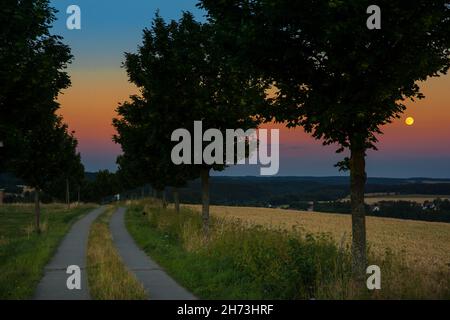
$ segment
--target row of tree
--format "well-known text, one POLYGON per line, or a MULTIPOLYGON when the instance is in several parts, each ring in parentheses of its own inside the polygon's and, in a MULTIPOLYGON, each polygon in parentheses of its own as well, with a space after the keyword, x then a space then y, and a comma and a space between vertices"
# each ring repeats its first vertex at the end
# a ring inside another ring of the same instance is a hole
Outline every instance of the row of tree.
POLYGON ((36 231, 40 232, 40 192, 50 190, 61 189, 66 190, 67 201, 69 185, 78 184, 84 176, 84 169, 80 160, 80 155, 76 152, 77 141, 61 117, 56 114, 59 106, 56 100, 60 91, 70 86, 70 79, 65 70, 72 59, 70 48, 61 42, 61 37, 51 34, 50 29, 55 19, 55 11, 46 0, 10 0, 2 2, 0 9, 0 20, 3 24, 0 33, 0 172, 12 172, 30 186, 35 188, 36 231))
MULTIPOLYGON (((118 133, 113 140, 121 144, 124 154, 118 158, 119 174, 129 178, 130 186, 149 182, 156 190, 160 191, 169 186, 174 188, 175 207, 179 211, 179 200, 177 188, 184 186, 187 181, 200 177, 202 182, 203 222, 204 232, 208 235, 209 225, 209 178, 211 170, 224 170, 225 164, 174 165, 171 159, 171 152, 174 144, 171 140, 172 133, 180 127, 194 133, 194 121, 201 120, 204 129, 215 128, 223 132, 229 128, 241 128, 245 130, 257 127, 261 121, 255 116, 256 108, 266 104, 264 83, 257 79, 253 79, 232 63, 224 54, 213 25, 198 23, 190 13, 184 13, 180 21, 167 23, 157 14, 150 29, 145 29, 143 43, 135 54, 127 53, 125 65, 130 81, 140 88, 141 96, 132 96, 131 100, 120 105, 117 110, 119 117, 112 121, 118 133)), ((190 155, 194 164, 194 152, 190 155)))
POLYGON ((158 190, 167 186, 180 187, 188 180, 200 176, 202 180, 204 230, 208 232, 209 211, 208 178, 211 170, 223 170, 225 165, 173 165, 169 156, 173 145, 170 138, 174 129, 184 128, 193 133, 193 121, 202 120, 204 129, 215 128, 220 129, 253 128, 264 122, 283 122, 289 127, 300 126, 325 144, 336 144, 339 152, 348 152, 348 157, 338 164, 340 169, 350 170, 351 192, 353 268, 356 275, 364 274, 366 266, 366 238, 364 196, 366 150, 374 148, 382 126, 398 118, 405 109, 405 101, 424 98, 417 82, 446 73, 450 65, 450 10, 446 0, 418 0, 406 2, 399 0, 381 0, 376 3, 382 8, 382 30, 369 30, 366 25, 366 11, 372 2, 367 0, 351 0, 345 1, 323 0, 282 1, 278 0, 201 0, 199 6, 207 11, 207 23, 198 23, 190 13, 184 13, 180 21, 167 23, 157 15, 150 29, 145 29, 143 43, 135 54, 127 53, 125 65, 130 81, 140 88, 142 94, 119 106, 114 124, 117 134, 114 139, 122 145, 124 153, 118 160, 121 173, 131 185, 148 182, 158 190), (270 87, 272 94, 267 96, 270 87))

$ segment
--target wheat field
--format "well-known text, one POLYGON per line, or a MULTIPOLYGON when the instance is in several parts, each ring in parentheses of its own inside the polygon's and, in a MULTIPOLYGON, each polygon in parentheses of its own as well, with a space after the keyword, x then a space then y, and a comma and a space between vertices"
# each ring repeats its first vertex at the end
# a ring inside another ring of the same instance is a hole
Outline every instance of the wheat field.
MULTIPOLYGON (((416 221, 374 217, 367 217, 367 233, 370 250, 375 254, 384 254, 387 249, 402 257, 409 266, 417 270, 431 271, 432 269, 450 271, 450 224, 445 223, 416 221)), ((339 243, 349 243, 351 238, 351 219, 350 215, 276 209, 247 207, 211 206, 211 215, 228 219, 238 219, 245 223, 256 224, 271 228, 280 228, 291 229, 295 226, 306 233, 328 233, 339 243)), ((186 205, 188 207, 197 211, 201 210, 201 205, 186 205)))

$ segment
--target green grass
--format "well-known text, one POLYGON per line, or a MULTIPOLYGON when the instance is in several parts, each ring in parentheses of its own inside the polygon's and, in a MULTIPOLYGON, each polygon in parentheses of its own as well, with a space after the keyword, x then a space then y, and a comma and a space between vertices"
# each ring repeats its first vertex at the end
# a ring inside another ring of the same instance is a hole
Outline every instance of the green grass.
POLYGON ((395 256, 388 250, 382 257, 369 254, 369 264, 379 265, 382 271, 382 290, 370 291, 365 289, 365 279, 358 284, 353 281, 351 275, 351 257, 349 247, 336 244, 329 236, 322 234, 304 234, 295 228, 290 231, 284 229, 274 230, 241 222, 212 218, 210 239, 206 241, 202 235, 201 218, 198 213, 184 208, 179 215, 172 210, 159 208, 154 204, 135 203, 130 205, 126 217, 127 228, 136 241, 144 251, 166 269, 169 274, 198 297, 205 299, 395 299, 450 299, 450 278, 448 273, 434 273, 425 274, 409 268, 402 259, 395 256))
POLYGON ((98 217, 91 227, 89 237, 87 258, 88 278, 90 293, 93 299, 98 300, 144 300, 148 298, 143 287, 134 276, 124 265, 113 244, 112 237, 109 228, 109 222, 115 208, 111 207, 98 217))
POLYGON ((146 216, 142 214, 143 206, 131 206, 126 216, 127 228, 140 246, 159 263, 179 282, 199 297, 205 299, 305 299, 334 294, 336 285, 349 282, 350 259, 347 250, 338 248, 326 235, 313 236, 308 234, 304 237, 279 230, 267 230, 260 227, 243 226, 238 223, 229 223, 213 218, 211 238, 206 242, 201 233, 201 220, 197 213, 184 209, 179 216, 173 211, 150 207, 145 208, 146 216))
POLYGON ((42 212, 41 221, 42 233, 39 235, 34 232, 34 214, 32 205, 0 205, 0 299, 26 299, 32 296, 37 285, 43 274, 43 269, 51 258, 60 242, 69 229, 73 222, 93 208, 93 205, 84 205, 67 210, 64 205, 42 205, 42 212))

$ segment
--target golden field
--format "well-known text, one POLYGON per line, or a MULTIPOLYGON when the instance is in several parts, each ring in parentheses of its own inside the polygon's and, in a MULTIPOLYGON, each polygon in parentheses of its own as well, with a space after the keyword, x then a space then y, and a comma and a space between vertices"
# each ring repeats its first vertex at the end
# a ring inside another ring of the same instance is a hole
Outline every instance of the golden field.
MULTIPOLYGON (((388 249, 402 257, 409 266, 417 270, 427 270, 436 269, 450 271, 450 224, 433 222, 427 222, 387 218, 367 217, 367 233, 370 249, 373 253, 382 255, 388 249)), ((211 206, 211 215, 228 219, 237 219, 245 223, 256 224, 271 228, 282 228, 291 229, 295 226, 306 233, 328 233, 339 243, 344 242, 348 244, 351 238, 351 216, 349 215, 264 208, 243 207, 211 206)), ((201 205, 187 205, 185 206, 198 211, 201 210, 201 205)))

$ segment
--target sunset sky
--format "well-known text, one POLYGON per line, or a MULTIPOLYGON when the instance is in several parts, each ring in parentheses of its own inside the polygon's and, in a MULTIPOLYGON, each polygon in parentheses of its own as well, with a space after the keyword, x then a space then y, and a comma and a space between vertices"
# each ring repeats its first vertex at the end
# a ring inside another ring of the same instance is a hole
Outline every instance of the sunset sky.
MULTIPOLYGON (((53 5, 59 10, 58 19, 54 27, 54 33, 64 36, 64 42, 72 48, 75 59, 69 70, 72 81, 72 87, 64 91, 59 98, 61 105, 61 113, 71 129, 75 131, 83 161, 87 171, 95 171, 101 169, 115 170, 115 160, 121 148, 110 140, 114 132, 111 122, 118 104, 137 92, 136 88, 128 82, 125 70, 121 68, 125 51, 134 52, 142 40, 142 29, 149 26, 156 10, 166 19, 178 19, 183 10, 193 11, 198 19, 203 19, 203 13, 195 8, 195 0, 135 0, 131 1, 115 0, 53 0, 53 5), (66 8, 72 4, 80 5, 82 13, 82 30, 66 30, 66 8)), ((372 177, 423 177, 450 178, 450 75, 436 79, 432 79, 422 84, 426 99, 416 103, 410 103, 407 111, 401 119, 383 129, 385 133, 380 139, 379 151, 369 153, 367 174, 372 177), (412 117, 416 120, 413 126, 405 126, 406 117, 412 117)), ((338 170, 332 166, 343 157, 334 153, 335 146, 323 147, 321 143, 312 139, 299 128, 295 130, 282 129, 280 133, 280 175, 322 176, 339 175, 338 170)), ((231 175, 255 175, 259 172, 258 168, 244 166, 227 169, 224 173, 231 175)))

